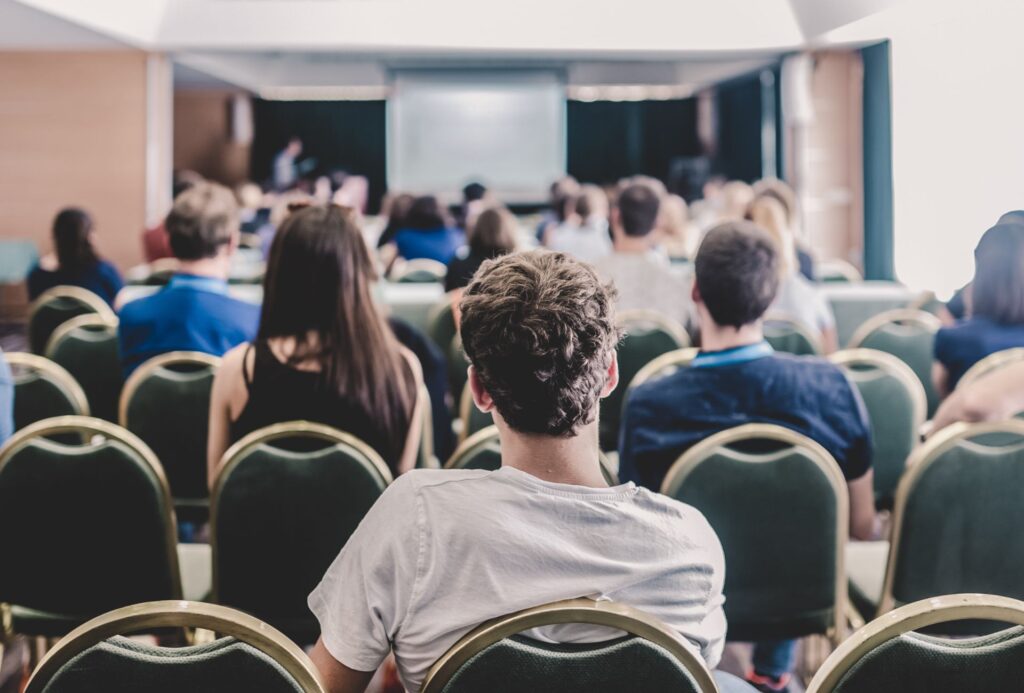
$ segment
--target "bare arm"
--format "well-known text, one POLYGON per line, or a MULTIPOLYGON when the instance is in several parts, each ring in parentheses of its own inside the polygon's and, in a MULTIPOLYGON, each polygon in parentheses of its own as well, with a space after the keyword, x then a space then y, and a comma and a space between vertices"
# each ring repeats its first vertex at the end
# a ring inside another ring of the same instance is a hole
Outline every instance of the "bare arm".
POLYGON ((247 397, 242 374, 242 368, 248 345, 244 343, 226 354, 215 376, 211 394, 207 450, 208 484, 212 490, 218 472, 221 459, 231 443, 230 434, 232 403, 241 394, 243 407, 247 397))
POLYGON ((830 354, 835 352, 839 349, 837 332, 835 326, 822 330, 822 345, 825 354, 830 354))
POLYGON ((1024 410, 1024 362, 1006 366, 986 375, 975 382, 956 389, 943 403, 935 414, 932 433, 954 423, 961 421, 972 423, 976 422, 1002 420, 1011 418, 1024 410))
POLYGON ((869 469, 864 475, 857 479, 847 482, 850 503, 849 512, 849 533, 852 538, 860 540, 870 540, 875 538, 876 530, 876 517, 874 500, 873 477, 873 470, 869 469))
POLYGON ((363 693, 370 682, 375 672, 363 672, 351 669, 335 659, 326 648, 321 637, 317 642, 310 654, 311 659, 319 673, 326 693, 363 693))

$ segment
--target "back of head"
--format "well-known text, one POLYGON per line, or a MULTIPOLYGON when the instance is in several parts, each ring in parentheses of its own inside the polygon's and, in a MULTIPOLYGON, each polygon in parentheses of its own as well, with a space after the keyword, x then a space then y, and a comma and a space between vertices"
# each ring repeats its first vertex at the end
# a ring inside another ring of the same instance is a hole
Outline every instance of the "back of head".
POLYGON ((754 194, 756 198, 768 197, 776 200, 783 207, 787 224, 792 228, 797 223, 797 199, 796 194, 792 187, 780 179, 772 177, 762 179, 756 182, 752 188, 754 194))
POLYGON ((462 189, 464 203, 467 203, 483 199, 487 192, 487 188, 482 184, 478 182, 471 182, 462 189))
POLYGON ((629 236, 640 237, 648 235, 657 225, 660 206, 659 194, 650 186, 644 183, 632 183, 623 188, 619 193, 616 204, 622 229, 629 236))
POLYGON ((661 201, 658 215, 657 226, 666 239, 681 241, 686 239, 689 229, 689 212, 687 204, 681 196, 674 194, 667 194, 661 201))
POLYGON ((325 385, 355 398, 368 412, 385 425, 400 446, 404 441, 404 433, 416 393, 394 337, 375 306, 370 285, 376 277, 373 264, 352 210, 330 206, 305 206, 289 215, 276 233, 270 250, 264 284, 264 294, 258 338, 293 337, 297 343, 292 361, 317 360, 325 385))
POLYGON ((1012 210, 1001 215, 997 222, 997 225, 1004 224, 1024 224, 1024 210, 1012 210))
POLYGON ((740 221, 724 223, 710 230, 703 240, 695 260, 696 284, 702 301, 717 325, 739 328, 759 320, 774 300, 778 286, 778 258, 774 243, 768 234, 750 222, 740 221))
POLYGON ((165 223, 172 251, 179 260, 192 261, 216 256, 221 248, 230 244, 239 231, 238 209, 234 194, 224 186, 203 180, 177 196, 165 223))
POLYGON ((55 252, 60 270, 73 273, 89 268, 97 262, 98 258, 93 247, 91 237, 93 223, 87 212, 78 208, 65 208, 58 213, 54 220, 52 230, 55 252))
POLYGON ((1017 223, 1001 223, 989 229, 982 237, 975 250, 975 274, 972 285, 972 315, 984 316, 1002 324, 1024 324, 1024 225, 1017 223))
POLYGON ((597 412, 597 405, 620 334, 614 320, 615 289, 602 283, 592 268, 564 254, 540 250, 510 255, 485 263, 465 292, 461 304, 461 333, 464 349, 482 385, 493 400, 496 408, 509 427, 521 433, 565 437, 575 436, 579 428, 592 422, 597 412))
POLYGON ((479 214, 474 222, 469 235, 468 241, 471 253, 477 257, 494 258, 512 252, 516 246, 516 220, 509 211, 503 207, 490 207, 479 214))
POLYGON ((725 220, 741 220, 746 209, 755 196, 750 185, 742 181, 734 180, 726 183, 722 186, 721 193, 722 206, 721 215, 725 220))
POLYGON ((608 213, 608 198, 605 192, 598 186, 591 184, 586 184, 581 187, 575 203, 575 211, 584 223, 593 218, 606 218, 608 213))
POLYGON ((745 215, 747 220, 751 221, 770 235, 778 253, 779 276, 784 279, 798 270, 798 264, 795 240, 788 226, 786 213, 784 207, 774 197, 765 195, 754 199, 749 206, 745 215))
POLYGON ((436 197, 432 196, 423 196, 415 198, 405 216, 404 227, 419 230, 433 230, 446 227, 448 223, 446 216, 436 197))

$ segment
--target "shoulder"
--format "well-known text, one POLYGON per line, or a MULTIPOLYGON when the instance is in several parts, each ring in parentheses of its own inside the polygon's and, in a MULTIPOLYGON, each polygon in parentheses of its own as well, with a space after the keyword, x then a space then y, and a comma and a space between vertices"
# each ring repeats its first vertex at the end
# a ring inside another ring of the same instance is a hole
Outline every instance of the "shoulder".
POLYGON ((491 472, 484 470, 426 469, 414 469, 401 475, 387 487, 379 502, 404 507, 417 501, 423 494, 436 489, 455 490, 466 487, 470 482, 476 481, 486 478, 491 472))
POLYGON ((703 379, 701 371, 687 368, 682 368, 674 373, 637 386, 630 394, 628 404, 629 409, 642 409, 669 401, 688 398, 689 394, 695 389, 700 389, 703 379))
POLYGON ((121 306, 118 312, 120 323, 123 326, 125 323, 143 319, 155 313, 162 300, 163 290, 156 293, 131 300, 121 306))
POLYGON ((663 529, 669 536, 686 542, 690 548, 706 549, 711 551, 722 552, 719 538, 707 519, 697 508, 665 495, 639 487, 637 498, 638 503, 656 516, 655 524, 663 529))
POLYGON ((793 378, 805 381, 812 386, 832 387, 837 383, 848 384, 848 380, 840 367, 822 357, 806 355, 800 356, 778 352, 769 357, 761 360, 764 370, 790 373, 793 378))
POLYGON ((107 260, 100 260, 97 265, 97 269, 98 273, 107 277, 119 279, 121 276, 119 271, 114 264, 107 260))

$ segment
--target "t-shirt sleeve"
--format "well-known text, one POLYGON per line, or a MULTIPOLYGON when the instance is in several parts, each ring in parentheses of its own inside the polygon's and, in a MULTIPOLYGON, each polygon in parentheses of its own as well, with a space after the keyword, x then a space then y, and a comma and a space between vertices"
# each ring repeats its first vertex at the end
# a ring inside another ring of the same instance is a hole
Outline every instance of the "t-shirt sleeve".
POLYGON ((309 597, 308 606, 320 623, 322 637, 326 648, 337 661, 356 671, 375 671, 384 660, 408 611, 423 557, 423 519, 421 503, 414 484, 404 477, 394 482, 369 511, 309 597))
POLYGON ((850 440, 842 470, 847 481, 851 481, 861 478, 872 467, 873 448, 870 422, 866 406, 858 390, 844 375, 843 378, 850 396, 849 420, 850 424, 850 440))
POLYGON ((821 291, 815 291, 815 308, 817 327, 820 331, 830 330, 835 327, 835 319, 833 311, 830 304, 821 291))
POLYGON ((705 615, 697 627, 702 637, 701 653, 709 668, 714 669, 720 662, 726 638, 727 624, 723 606, 725 599, 724 595, 725 563, 724 554, 720 541, 711 526, 705 519, 707 549, 712 570, 711 575, 711 585, 706 603, 705 615))

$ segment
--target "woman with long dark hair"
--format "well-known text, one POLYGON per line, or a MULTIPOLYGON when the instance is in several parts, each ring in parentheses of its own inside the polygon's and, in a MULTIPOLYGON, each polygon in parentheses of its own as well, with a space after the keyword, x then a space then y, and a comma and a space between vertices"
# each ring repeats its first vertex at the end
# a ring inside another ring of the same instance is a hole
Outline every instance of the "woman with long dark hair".
POLYGON ((350 210, 331 205, 307 207, 292 213, 278 230, 271 248, 264 283, 264 297, 258 336, 254 342, 241 345, 226 355, 214 382, 211 403, 207 470, 213 483, 220 458, 232 442, 257 429, 275 423, 300 419, 323 423, 354 434, 378 451, 396 474, 414 467, 421 426, 419 391, 422 380, 419 364, 414 355, 399 344, 373 301, 371 283, 376 277, 369 252, 350 210))
POLYGON ((27 280, 29 297, 33 299, 48 289, 62 285, 77 286, 93 292, 112 305, 117 294, 123 286, 121 275, 113 264, 99 257, 92 243, 93 221, 86 211, 78 208, 65 208, 59 212, 54 221, 52 229, 54 252, 42 258, 39 263, 30 273, 27 280))

